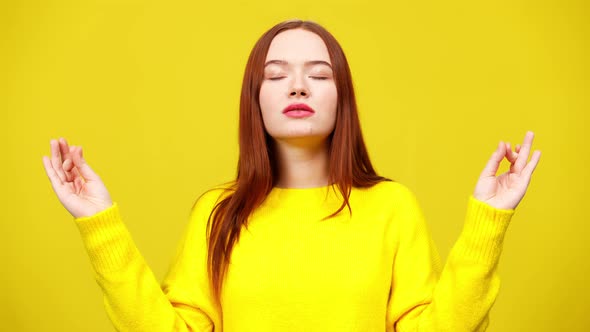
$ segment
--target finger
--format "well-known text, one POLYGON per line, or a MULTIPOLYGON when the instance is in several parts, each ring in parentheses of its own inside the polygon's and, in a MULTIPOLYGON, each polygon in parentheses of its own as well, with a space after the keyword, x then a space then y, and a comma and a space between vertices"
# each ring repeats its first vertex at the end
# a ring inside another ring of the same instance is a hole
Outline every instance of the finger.
POLYGON ((75 179, 74 180, 74 187, 76 191, 76 193, 80 193, 86 181, 82 175, 80 173, 76 167, 75 168, 74 166, 73 171, 76 175, 75 179))
POLYGON ((73 161, 81 176, 88 181, 99 180, 98 176, 90 167, 86 162, 83 155, 82 147, 78 147, 73 155, 73 161))
POLYGON ((74 159, 75 159, 77 154, 80 154, 81 156, 81 150, 82 148, 78 146, 74 146, 71 152, 72 160, 72 172, 79 178, 83 180, 85 179, 76 165, 74 159))
POLYGON ((65 172, 71 172, 74 166, 73 161, 70 159, 66 159, 63 164, 63 168, 65 172))
POLYGON ((71 147, 69 147, 66 139, 61 137, 58 141, 60 149, 61 157, 63 161, 62 167, 67 181, 69 182, 73 181, 73 180, 75 176, 76 175, 71 172, 71 167, 69 167, 69 165, 74 163, 71 161, 71 147))
POLYGON ((62 167, 62 163, 58 142, 55 140, 50 140, 51 152, 51 159, 52 167, 55 172, 62 182, 66 182, 67 180, 64 172, 62 167))
POLYGON ((495 176, 501 162, 506 154, 506 149, 504 144, 501 140, 497 148, 492 155, 488 161, 483 171, 482 172, 480 177, 486 177, 495 176))
POLYGON ((63 167, 64 171, 72 173, 70 174, 74 176, 75 176, 75 173, 72 172, 73 168, 75 167, 72 159, 73 151, 74 151, 76 147, 74 146, 69 146, 68 148, 68 152, 67 157, 64 161, 63 163, 63 167))
MULTIPOLYGON (((74 161, 72 157, 74 154, 74 150, 76 150, 76 146, 75 145, 71 145, 68 147, 69 149, 67 161, 68 160, 72 162, 72 167, 74 167, 74 161)), ((64 163, 65 165, 65 160, 64 163)))
POLYGON ((520 144, 517 144, 515 148, 515 150, 518 154, 520 152, 520 148, 521 148, 520 144))
POLYGON ((69 157, 70 151, 70 147, 69 149, 68 144, 65 138, 61 137, 58 141, 61 155, 63 160, 65 160, 69 157))
POLYGON ((78 173, 72 171, 76 168, 75 167, 72 156, 76 148, 76 146, 69 146, 69 150, 68 157, 63 163, 63 165, 64 171, 69 172, 70 172, 72 176, 76 176, 77 174, 78 173))
POLYGON ((513 164, 516 160, 518 155, 516 152, 512 151, 510 143, 506 143, 507 158, 510 163, 513 164))
POLYGON ((76 177, 76 173, 74 172, 75 168, 73 162, 73 161, 70 157, 63 162, 62 167, 63 168, 67 183, 68 182, 72 182, 74 181, 76 177))
POLYGON ((523 171, 528 177, 532 176, 532 174, 536 168, 537 165, 540 159, 541 153, 541 151, 537 150, 535 150, 532 155, 531 159, 525 167, 523 171))
POLYGON ((47 175, 52 185, 53 189, 57 192, 57 188, 58 188, 63 185, 63 182, 53 168, 53 166, 50 160, 47 156, 43 156, 42 158, 44 167, 47 175))
POLYGON ((525 136, 519 155, 514 166, 514 170, 518 173, 520 173, 526 165, 528 160, 530 151, 533 141, 534 137, 534 133, 532 131, 528 131, 525 136))

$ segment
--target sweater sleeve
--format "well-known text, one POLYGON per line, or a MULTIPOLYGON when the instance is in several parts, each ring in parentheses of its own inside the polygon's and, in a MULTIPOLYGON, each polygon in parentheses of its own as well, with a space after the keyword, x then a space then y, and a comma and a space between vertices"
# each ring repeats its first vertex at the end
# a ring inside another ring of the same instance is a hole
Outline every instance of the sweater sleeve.
POLYGON ((514 211, 497 209, 470 196, 463 229, 457 241, 451 250, 445 266, 441 269, 441 260, 429 232, 420 208, 414 195, 408 190, 402 203, 396 221, 400 226, 397 252, 394 261, 391 293, 388 304, 388 331, 407 332, 437 332, 441 331, 466 332, 484 332, 489 324, 489 312, 498 294, 500 283, 497 268, 505 234, 514 211))
POLYGON ((213 331, 215 326, 220 323, 216 309, 209 295, 206 268, 206 242, 199 235, 204 235, 206 221, 208 202, 203 202, 202 196, 191 212, 191 218, 171 264, 168 273, 161 286, 135 245, 130 234, 122 221, 117 203, 106 209, 92 216, 75 219, 95 273, 95 278, 103 293, 104 305, 107 313, 117 331, 213 331))

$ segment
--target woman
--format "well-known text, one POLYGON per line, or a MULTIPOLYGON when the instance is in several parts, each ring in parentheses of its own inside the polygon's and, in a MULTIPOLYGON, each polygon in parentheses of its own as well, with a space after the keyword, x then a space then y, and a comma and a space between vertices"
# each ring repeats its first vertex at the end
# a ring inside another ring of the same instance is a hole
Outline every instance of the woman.
POLYGON ((488 314, 499 289, 497 266, 506 229, 517 205, 524 195, 541 153, 536 150, 527 164, 534 134, 528 131, 523 144, 512 151, 510 144, 501 142, 484 169, 469 201, 464 229, 443 268, 414 195, 403 185, 377 175, 369 160, 361 134, 350 72, 344 53, 335 39, 322 27, 310 21, 287 21, 274 26, 260 38, 251 52, 244 76, 240 108, 240 156, 236 181, 202 194, 192 209, 190 221, 165 280, 160 286, 132 241, 104 184, 83 158, 81 147, 69 147, 65 139, 51 141, 52 158, 43 157, 45 169, 60 201, 75 218, 104 295, 106 311, 118 330, 125 331, 484 331, 489 323, 488 314), (496 177, 497 168, 505 157, 512 165, 508 172, 496 177))

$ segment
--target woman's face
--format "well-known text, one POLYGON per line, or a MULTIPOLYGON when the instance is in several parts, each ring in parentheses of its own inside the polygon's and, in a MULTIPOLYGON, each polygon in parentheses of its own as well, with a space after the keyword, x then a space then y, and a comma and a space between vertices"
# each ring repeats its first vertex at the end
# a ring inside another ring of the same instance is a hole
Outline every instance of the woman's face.
POLYGON ((265 62, 264 77, 259 96, 261 112, 266 130, 275 140, 304 139, 323 140, 331 134, 335 125, 337 102, 337 91, 333 76, 332 66, 327 48, 322 39, 314 33, 303 29, 292 29, 280 33, 272 40, 265 62), (298 109, 308 107, 314 112, 306 112, 298 109), (294 110, 285 112, 290 105, 294 110))

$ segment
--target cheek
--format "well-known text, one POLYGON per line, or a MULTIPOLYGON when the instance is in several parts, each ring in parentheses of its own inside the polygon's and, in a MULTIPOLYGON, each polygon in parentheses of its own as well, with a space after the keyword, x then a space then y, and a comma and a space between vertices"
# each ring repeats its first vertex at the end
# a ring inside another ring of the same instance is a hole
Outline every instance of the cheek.
POLYGON ((274 133, 273 128, 275 128, 278 120, 276 107, 280 104, 277 99, 278 94, 275 87, 268 85, 262 84, 259 95, 259 104, 263 122, 265 128, 268 133, 272 135, 274 133))
POLYGON ((330 111, 329 114, 329 118, 331 130, 335 129, 335 125, 337 114, 338 100, 338 96, 337 91, 335 85, 328 93, 329 97, 328 100, 330 101, 328 107, 330 111))
POLYGON ((333 87, 326 87, 328 88, 324 91, 324 95, 325 105, 324 105, 328 111, 328 113, 331 117, 335 117, 336 115, 336 111, 338 99, 337 91, 335 86, 331 86, 333 87))
POLYGON ((265 84, 262 84, 259 94, 259 101, 261 108, 264 108, 264 105, 268 104, 268 99, 270 95, 268 92, 265 84))
POLYGON ((273 111, 273 105, 277 105, 277 101, 279 94, 276 87, 271 85, 266 84, 262 84, 259 95, 259 101, 262 113, 269 113, 273 111))
POLYGON ((267 114, 271 112, 270 105, 272 105, 273 101, 271 100, 273 95, 265 85, 262 85, 260 90, 259 97, 259 102, 261 111, 263 118, 265 118, 265 114, 267 114))

